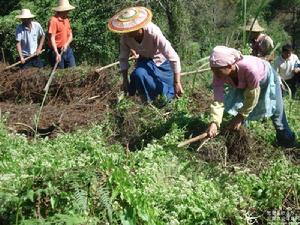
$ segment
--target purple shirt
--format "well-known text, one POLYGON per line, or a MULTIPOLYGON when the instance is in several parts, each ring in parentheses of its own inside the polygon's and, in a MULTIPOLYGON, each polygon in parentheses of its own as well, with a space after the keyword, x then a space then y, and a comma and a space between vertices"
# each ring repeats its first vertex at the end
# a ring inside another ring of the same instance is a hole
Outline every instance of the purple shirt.
POLYGON ((235 88, 242 89, 248 89, 246 88, 252 89, 256 88, 259 86, 259 82, 264 78, 267 73, 267 68, 265 63, 262 59, 252 56, 243 56, 243 58, 235 64, 237 68, 238 78, 238 84, 236 85, 230 77, 226 77, 225 81, 215 76, 213 76, 213 80, 214 100, 216 101, 223 102, 224 100, 224 83, 225 83, 235 88))
POLYGON ((165 38, 158 26, 157 26, 151 22, 146 26, 144 28, 144 36, 142 42, 138 43, 134 38, 130 37, 126 34, 121 36, 120 51, 120 63, 121 71, 129 68, 128 60, 131 49, 135 50, 136 53, 143 57, 152 59, 158 67, 168 59, 170 62, 172 69, 175 73, 181 73, 180 59, 178 55, 171 45, 169 41, 165 38))

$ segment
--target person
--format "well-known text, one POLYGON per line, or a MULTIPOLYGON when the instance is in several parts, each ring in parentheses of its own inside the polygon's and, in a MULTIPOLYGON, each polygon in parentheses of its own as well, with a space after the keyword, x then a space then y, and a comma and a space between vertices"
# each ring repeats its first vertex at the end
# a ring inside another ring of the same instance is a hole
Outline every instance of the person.
POLYGON ((48 24, 48 43, 50 50, 48 53, 50 62, 53 67, 59 61, 58 68, 65 68, 72 67, 76 66, 75 59, 72 48, 70 46, 71 41, 72 43, 73 37, 72 30, 68 16, 69 12, 76 8, 70 4, 68 0, 59 0, 58 6, 52 9, 55 11, 55 16, 51 17, 48 24))
POLYGON ((32 19, 36 16, 31 13, 30 9, 22 9, 21 14, 16 16, 16 18, 21 19, 22 23, 16 27, 16 48, 19 56, 17 61, 21 61, 20 67, 24 69, 32 67, 43 68, 43 63, 39 56, 41 54, 45 39, 45 34, 41 25, 37 22, 32 19), (37 56, 25 61, 25 57, 26 58, 35 54, 37 56))
POLYGON ((275 60, 274 59, 274 55, 272 54, 271 53, 274 47, 274 45, 273 41, 270 36, 266 35, 267 34, 262 33, 265 29, 259 25, 258 21, 253 18, 253 19, 248 20, 245 29, 248 33, 249 32, 250 43, 252 50, 252 51, 251 55, 255 56, 260 57, 269 61, 275 60))
POLYGON ((224 110, 235 116, 229 123, 228 129, 237 130, 241 127, 242 123, 246 120, 257 120, 262 118, 271 117, 276 133, 277 145, 285 147, 292 147, 296 145, 295 134, 291 130, 288 124, 284 108, 280 85, 280 81, 278 76, 270 63, 257 57, 251 56, 243 55, 237 50, 223 46, 216 46, 213 50, 210 56, 210 66, 213 73, 213 79, 214 101, 211 105, 211 115, 212 121, 208 129, 208 137, 216 137, 217 131, 221 124, 224 110), (228 84, 230 90, 225 96, 224 92, 224 84, 228 84))
POLYGON ((180 58, 169 42, 165 37, 158 26, 151 22, 152 16, 152 12, 148 9, 144 7, 130 7, 121 11, 111 18, 108 23, 108 28, 113 32, 121 34, 120 47, 120 56, 119 56, 121 72, 123 76, 123 85, 124 91, 128 91, 129 95, 135 95, 137 92, 145 102, 151 102, 160 95, 165 96, 167 100, 180 96, 183 92, 180 76, 181 72, 180 58), (129 83, 128 74, 129 65, 128 61, 131 49, 139 56, 134 70, 130 76, 130 81, 129 83))
POLYGON ((281 55, 277 57, 274 63, 274 69, 277 71, 281 78, 283 80, 287 83, 291 90, 292 98, 295 98, 296 93, 297 89, 297 84, 300 80, 300 70, 299 65, 300 67, 300 62, 297 56, 298 55, 293 54, 293 50, 291 44, 287 44, 283 46, 282 47, 281 55))

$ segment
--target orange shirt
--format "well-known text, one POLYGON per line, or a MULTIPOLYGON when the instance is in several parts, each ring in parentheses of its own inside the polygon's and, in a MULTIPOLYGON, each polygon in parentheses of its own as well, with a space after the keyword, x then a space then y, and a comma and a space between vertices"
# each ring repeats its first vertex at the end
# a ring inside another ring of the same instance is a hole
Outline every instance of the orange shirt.
POLYGON ((69 20, 68 18, 64 19, 60 18, 62 17, 53 16, 49 21, 48 26, 48 44, 50 48, 52 48, 51 39, 51 34, 55 34, 55 40, 57 47, 57 48, 61 48, 66 43, 70 36, 72 32, 72 31, 69 20))

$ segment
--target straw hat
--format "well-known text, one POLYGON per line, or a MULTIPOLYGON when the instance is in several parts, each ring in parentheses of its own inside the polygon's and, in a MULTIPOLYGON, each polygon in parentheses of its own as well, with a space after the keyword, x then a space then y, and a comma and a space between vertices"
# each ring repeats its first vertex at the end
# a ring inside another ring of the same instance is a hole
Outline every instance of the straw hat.
POLYGON ((255 22, 253 17, 252 19, 248 20, 245 28, 246 31, 259 32, 261 32, 265 30, 264 28, 260 26, 257 20, 255 20, 255 22), (253 23, 253 27, 252 25, 253 23), (251 28, 252 26, 252 30, 251 28))
POLYGON ((57 12, 69 11, 75 9, 75 7, 71 5, 70 6, 69 0, 59 0, 58 2, 58 6, 52 9, 57 12))
POLYGON ((144 7, 131 7, 123 10, 119 12, 108 21, 108 27, 112 32, 119 33, 126 33, 138 30, 143 27, 147 25, 151 21, 152 17, 152 12, 148 9, 144 7))
POLYGON ((33 18, 36 16, 32 14, 31 13, 29 9, 22 9, 21 12, 21 14, 16 16, 16 18, 22 19, 26 19, 33 18))

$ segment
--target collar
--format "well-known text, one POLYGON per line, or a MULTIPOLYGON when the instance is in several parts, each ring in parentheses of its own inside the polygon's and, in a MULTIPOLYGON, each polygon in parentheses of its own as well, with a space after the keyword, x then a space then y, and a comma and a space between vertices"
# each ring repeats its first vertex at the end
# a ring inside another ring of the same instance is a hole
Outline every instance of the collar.
POLYGON ((61 17, 56 15, 55 17, 60 21, 62 22, 66 20, 68 18, 65 18, 65 19, 61 17))
POLYGON ((33 27, 32 21, 31 23, 31 28, 28 27, 23 24, 24 23, 21 24, 23 28, 27 30, 31 30, 33 27))

